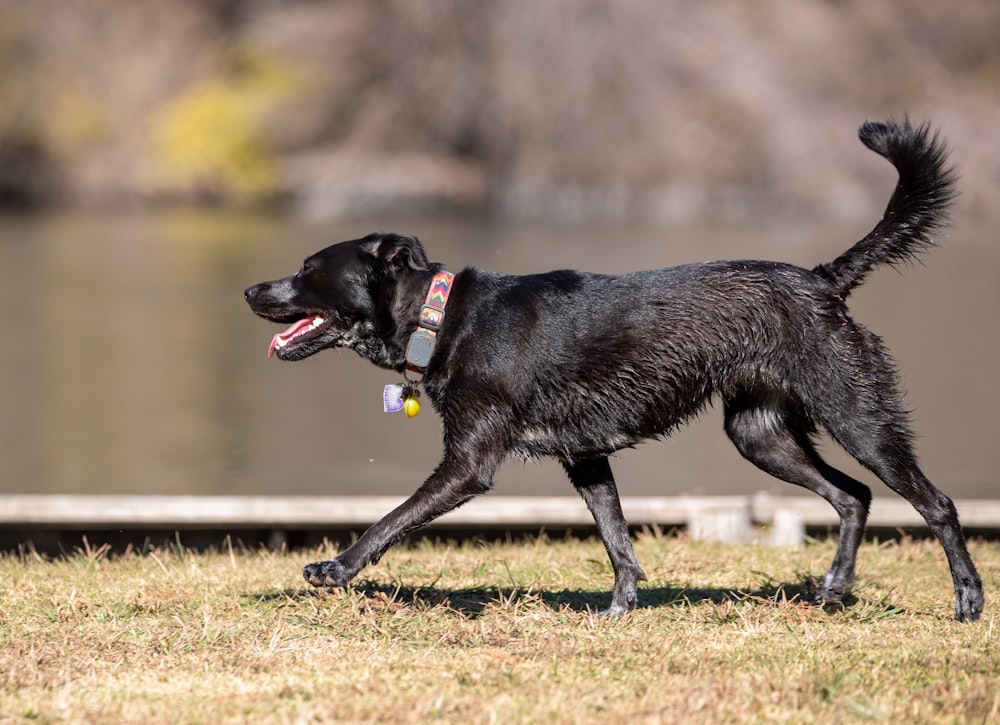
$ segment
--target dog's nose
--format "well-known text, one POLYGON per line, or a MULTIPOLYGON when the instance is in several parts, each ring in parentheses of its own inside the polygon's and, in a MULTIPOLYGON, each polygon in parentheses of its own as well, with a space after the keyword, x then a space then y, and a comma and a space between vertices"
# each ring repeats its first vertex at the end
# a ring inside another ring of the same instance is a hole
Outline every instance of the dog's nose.
POLYGON ((252 300, 257 294, 259 290, 260 285, 254 285, 245 289, 244 294, 245 298, 248 302, 252 300))

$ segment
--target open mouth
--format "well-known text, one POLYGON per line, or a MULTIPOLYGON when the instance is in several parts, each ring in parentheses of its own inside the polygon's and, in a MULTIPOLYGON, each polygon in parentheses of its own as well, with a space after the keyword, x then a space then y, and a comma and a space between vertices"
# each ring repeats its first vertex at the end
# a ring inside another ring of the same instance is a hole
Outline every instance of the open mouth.
POLYGON ((280 352, 315 338, 330 326, 331 322, 323 314, 314 314, 296 321, 284 331, 273 336, 268 351, 268 359, 278 352, 280 356, 280 352))

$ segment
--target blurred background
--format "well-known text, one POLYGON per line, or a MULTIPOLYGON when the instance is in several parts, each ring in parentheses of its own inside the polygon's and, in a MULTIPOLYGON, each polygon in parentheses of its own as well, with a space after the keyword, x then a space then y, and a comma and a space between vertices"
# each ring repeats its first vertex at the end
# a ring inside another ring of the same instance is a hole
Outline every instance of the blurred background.
MULTIPOLYGON (((1000 4, 993 0, 823 0, 738 2, 528 0, 0 0, 0 493, 405 494, 425 478, 440 457, 439 423, 429 409, 413 420, 381 413, 381 387, 397 378, 342 350, 292 365, 265 358, 275 326, 253 317, 241 297, 246 285, 289 273, 319 247, 384 227, 420 236, 432 257, 456 270, 470 264, 513 274, 562 267, 614 272, 720 258, 765 258, 810 266, 834 258, 874 225, 896 181, 892 167, 856 141, 859 122, 895 116, 931 121, 949 142, 962 182, 954 222, 924 266, 878 272, 852 298, 853 313, 887 340, 902 370, 925 471, 958 499, 998 497, 1000 248, 996 232, 1000 150, 1000 4)), ((614 461, 622 494, 737 493, 788 489, 744 463, 725 438, 718 409, 668 441, 624 452, 614 461)), ((497 477, 499 494, 570 493, 557 465, 510 462, 497 477)), ((831 462, 868 480, 832 444, 825 447, 831 462)))

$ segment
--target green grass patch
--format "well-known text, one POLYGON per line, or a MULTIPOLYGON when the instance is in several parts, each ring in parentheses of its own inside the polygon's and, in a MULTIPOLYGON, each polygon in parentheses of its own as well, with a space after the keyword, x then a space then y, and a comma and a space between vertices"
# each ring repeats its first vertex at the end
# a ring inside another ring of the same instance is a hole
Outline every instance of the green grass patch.
POLYGON ((834 543, 822 541, 797 550, 709 545, 652 533, 639 537, 635 548, 650 578, 640 586, 640 609, 620 622, 598 619, 593 612, 609 603, 612 574, 600 542, 571 540, 449 544, 429 542, 392 550, 348 590, 316 591, 301 582, 300 566, 334 551, 197 553, 178 547, 117 556, 89 547, 54 562, 29 554, 0 558, 0 722, 298 722, 302 721, 487 722, 701 721, 713 722, 1000 722, 1000 652, 995 603, 1000 576, 1000 544, 975 541, 970 548, 987 584, 987 613, 975 626, 954 623, 951 583, 942 551, 934 541, 865 544, 860 554, 860 581, 846 607, 826 610, 805 603, 833 555, 834 543))

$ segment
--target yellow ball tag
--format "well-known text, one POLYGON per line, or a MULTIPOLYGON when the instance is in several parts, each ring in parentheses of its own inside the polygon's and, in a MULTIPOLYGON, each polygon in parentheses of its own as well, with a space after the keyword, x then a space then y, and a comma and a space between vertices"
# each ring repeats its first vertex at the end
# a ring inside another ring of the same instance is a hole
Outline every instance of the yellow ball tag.
POLYGON ((417 416, 420 410, 420 405, 419 400, 415 397, 410 397, 405 400, 403 407, 405 413, 408 418, 413 418, 417 416))

